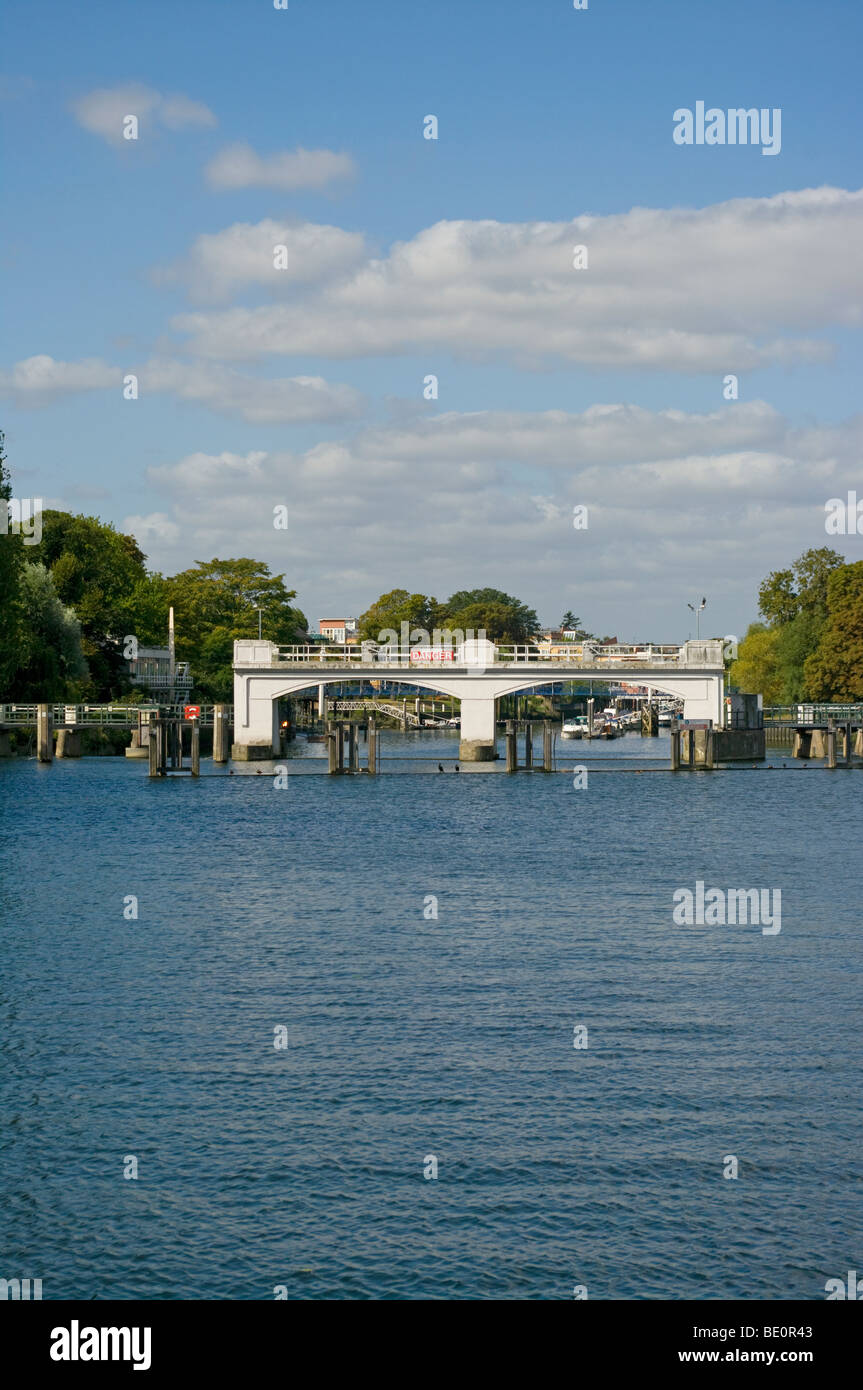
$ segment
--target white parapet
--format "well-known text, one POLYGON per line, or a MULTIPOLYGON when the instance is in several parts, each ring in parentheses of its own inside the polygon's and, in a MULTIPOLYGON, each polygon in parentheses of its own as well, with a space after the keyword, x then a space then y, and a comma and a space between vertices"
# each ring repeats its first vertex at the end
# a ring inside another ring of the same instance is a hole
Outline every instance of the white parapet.
POLYGON ((234 667, 267 667, 275 664, 279 650, 277 644, 264 640, 252 639, 234 641, 234 656, 233 663, 234 667))

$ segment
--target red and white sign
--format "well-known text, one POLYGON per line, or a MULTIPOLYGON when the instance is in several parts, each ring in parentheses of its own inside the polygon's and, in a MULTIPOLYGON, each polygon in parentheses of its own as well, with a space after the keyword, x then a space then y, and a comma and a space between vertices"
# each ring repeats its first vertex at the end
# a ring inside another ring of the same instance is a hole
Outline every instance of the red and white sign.
POLYGON ((200 716, 200 706, 188 704, 184 706, 184 717, 187 719, 196 718, 200 716))
POLYGON ((411 647, 410 652, 410 659, 412 664, 433 664, 452 663, 455 659, 455 654, 452 648, 430 647, 411 647))

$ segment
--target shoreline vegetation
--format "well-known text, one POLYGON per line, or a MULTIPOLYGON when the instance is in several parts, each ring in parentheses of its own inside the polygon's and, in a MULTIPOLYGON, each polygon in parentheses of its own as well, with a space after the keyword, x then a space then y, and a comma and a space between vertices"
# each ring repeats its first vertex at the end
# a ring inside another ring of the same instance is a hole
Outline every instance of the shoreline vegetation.
MULTIPOLYGON (((233 642, 257 635, 259 618, 266 638, 285 646, 309 640, 309 624, 282 575, 273 575, 266 563, 250 558, 204 560, 170 577, 149 569, 136 540, 95 517, 49 509, 40 513, 38 541, 8 525, 0 534, 0 695, 9 701, 144 702, 149 697, 130 681, 123 645, 131 635, 142 646, 163 646, 171 606, 176 611, 176 659, 191 664, 194 703, 233 701, 233 642)), ((863 699, 863 561, 846 563, 838 553, 826 547, 807 551, 784 570, 773 571, 759 586, 759 620, 751 624, 729 668, 729 687, 762 694, 765 705, 790 705, 800 701, 858 701, 863 699)), ((456 592, 446 601, 397 587, 382 595, 358 618, 359 638, 377 640, 384 630, 484 630, 490 640, 507 644, 526 644, 542 630, 535 609, 503 591, 486 587, 456 592)), ((6 507, 13 495, 0 433, 0 506, 6 507)), ((593 637, 570 610, 560 623, 583 639, 593 637)))

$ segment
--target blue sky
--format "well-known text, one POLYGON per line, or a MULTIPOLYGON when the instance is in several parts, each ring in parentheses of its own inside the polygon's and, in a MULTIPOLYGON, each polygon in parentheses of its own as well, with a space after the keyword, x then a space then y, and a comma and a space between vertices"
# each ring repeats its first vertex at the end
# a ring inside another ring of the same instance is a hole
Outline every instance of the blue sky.
POLYGON ((515 591, 551 623, 569 606, 597 631, 671 641, 688 633, 686 599, 706 591, 713 632, 739 631, 753 616, 759 578, 810 546, 828 544, 863 559, 863 536, 825 537, 824 501, 862 483, 859 448, 861 202, 859 73, 863 12, 857 4, 594 0, 581 12, 565 0, 463 4, 292 0, 284 13, 264 1, 7 4, 1 21, 4 221, 0 410, 16 492, 96 514, 136 532, 153 565, 170 572, 214 555, 256 555, 287 576, 308 616, 360 611, 383 590, 397 585, 438 595, 485 583, 515 591), (716 107, 782 108, 782 153, 765 157, 758 146, 676 146, 673 111, 702 101, 716 107), (353 171, 312 187, 320 176, 261 173, 268 159, 308 151, 347 157, 353 171), (239 142, 243 187, 224 188, 209 167, 239 142), (283 278, 258 266, 278 227, 291 263, 283 278), (141 105, 139 139, 119 139, 115 117, 141 105), (576 501, 590 506, 589 531, 575 533, 568 518, 576 501), (589 245, 590 269, 571 269, 569 242, 589 245), (274 504, 290 507, 289 532, 273 532, 274 504), (139 399, 123 400, 122 376, 140 375, 139 399), (739 402, 723 399, 724 374, 739 375, 739 402), (423 140, 423 117, 438 115, 439 139, 423 140), (438 375, 439 399, 423 400, 426 374, 438 375))

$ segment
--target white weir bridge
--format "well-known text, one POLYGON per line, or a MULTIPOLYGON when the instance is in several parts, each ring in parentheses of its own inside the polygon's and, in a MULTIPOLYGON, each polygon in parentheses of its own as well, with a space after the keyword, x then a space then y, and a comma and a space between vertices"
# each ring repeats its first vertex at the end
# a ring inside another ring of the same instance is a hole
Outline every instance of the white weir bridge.
POLYGON ((500 697, 554 682, 582 677, 646 686, 684 701, 684 719, 711 722, 716 728, 724 726, 724 642, 719 638, 673 645, 573 644, 573 653, 547 655, 535 646, 499 646, 485 640, 466 641, 459 646, 382 646, 369 642, 351 646, 279 646, 264 640, 243 640, 234 643, 234 758, 269 759, 280 750, 278 700, 315 687, 350 680, 399 682, 428 689, 460 700, 460 757, 463 761, 493 759, 495 750, 496 702, 500 697))

